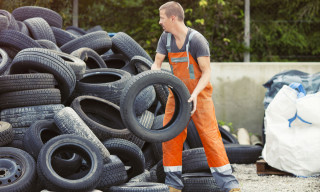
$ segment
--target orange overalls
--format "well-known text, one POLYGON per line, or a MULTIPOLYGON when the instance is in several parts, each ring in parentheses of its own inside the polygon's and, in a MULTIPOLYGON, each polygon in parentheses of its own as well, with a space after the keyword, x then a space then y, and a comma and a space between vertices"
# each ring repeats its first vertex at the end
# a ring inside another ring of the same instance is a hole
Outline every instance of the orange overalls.
MULTIPOLYGON (((205 88, 200 92, 197 98, 197 108, 195 112, 191 117, 197 129, 204 148, 209 166, 212 173, 216 172, 221 173, 227 172, 231 175, 231 168, 222 140, 215 115, 215 111, 212 96, 213 88, 210 81, 205 88)), ((168 57, 171 69, 174 75, 178 77, 187 87, 191 95, 197 85, 202 73, 197 63, 189 52, 189 43, 193 36, 198 31, 192 31, 189 37, 185 52, 172 53, 170 49, 171 39, 171 34, 168 32, 167 43, 168 57)), ((185 128, 178 136, 171 140, 162 143, 163 153, 163 160, 164 170, 167 175, 171 172, 182 172, 182 158, 183 144, 187 136, 187 128, 185 128)), ((170 91, 165 111, 163 125, 166 125, 170 120, 174 112, 175 106, 174 101, 174 97, 171 91, 170 91)), ((226 181, 223 178, 219 187, 223 189, 226 181)), ((176 188, 182 188, 178 186, 172 186, 176 188)), ((227 187, 228 188, 235 188, 235 186, 227 187)))

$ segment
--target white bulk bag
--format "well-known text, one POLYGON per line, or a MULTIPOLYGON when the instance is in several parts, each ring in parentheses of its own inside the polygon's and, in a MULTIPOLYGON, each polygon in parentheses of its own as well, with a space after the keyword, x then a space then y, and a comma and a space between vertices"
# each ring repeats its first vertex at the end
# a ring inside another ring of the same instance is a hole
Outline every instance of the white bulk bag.
POLYGON ((301 84, 294 83, 289 85, 291 87, 285 85, 281 88, 267 108, 265 112, 265 130, 266 140, 262 155, 264 159, 270 166, 293 174, 299 176, 304 176, 304 177, 320 175, 320 93, 305 95, 305 92, 301 84))

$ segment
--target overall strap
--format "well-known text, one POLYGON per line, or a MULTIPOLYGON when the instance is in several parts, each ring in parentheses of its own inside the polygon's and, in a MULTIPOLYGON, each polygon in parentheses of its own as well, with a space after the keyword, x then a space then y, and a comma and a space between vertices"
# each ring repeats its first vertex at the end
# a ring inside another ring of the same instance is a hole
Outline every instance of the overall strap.
POLYGON ((168 53, 171 52, 171 39, 172 35, 173 34, 169 33, 167 35, 167 42, 166 46, 168 53))
POLYGON ((190 42, 194 35, 200 32, 194 30, 190 33, 189 37, 188 42, 186 46, 186 49, 188 61, 188 69, 190 64, 189 57, 189 50, 190 42))

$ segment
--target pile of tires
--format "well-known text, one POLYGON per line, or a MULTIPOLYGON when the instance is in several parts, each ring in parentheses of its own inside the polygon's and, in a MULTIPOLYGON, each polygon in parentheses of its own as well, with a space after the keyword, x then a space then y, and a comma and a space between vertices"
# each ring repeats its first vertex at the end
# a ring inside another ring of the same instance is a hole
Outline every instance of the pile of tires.
MULTIPOLYGON (((151 71, 152 59, 138 43, 124 32, 114 33, 111 39, 108 33, 98 26, 86 31, 76 27, 68 27, 62 30, 62 17, 54 11, 43 7, 27 6, 17 8, 11 13, 5 10, 0 10, 0 191, 40 191, 45 189, 52 191, 90 191, 96 189, 103 191, 168 191, 163 179, 161 142, 174 138, 178 134, 187 126, 190 133, 184 146, 184 174, 185 191, 219 191, 213 178, 208 176, 209 169, 193 123, 187 124, 190 117, 191 106, 187 101, 190 95, 183 83, 167 71, 151 71), (165 104, 170 88, 180 107, 176 109, 175 116, 167 126, 162 125, 165 104), (195 185, 200 182, 207 184, 195 185)), ((233 143, 232 138, 224 137, 226 142, 233 143)))

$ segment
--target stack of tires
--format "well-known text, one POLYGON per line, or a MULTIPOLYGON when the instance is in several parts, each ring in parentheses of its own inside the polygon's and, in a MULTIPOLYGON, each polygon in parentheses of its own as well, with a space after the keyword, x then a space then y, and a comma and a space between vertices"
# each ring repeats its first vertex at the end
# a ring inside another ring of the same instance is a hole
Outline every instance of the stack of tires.
MULTIPOLYGON (((53 191, 90 191, 96 189, 103 191, 169 191, 164 182, 161 142, 171 139, 186 127, 190 116, 191 105, 186 102, 190 95, 181 81, 166 71, 150 71, 153 60, 137 42, 124 32, 119 32, 110 37, 108 33, 98 26, 86 31, 76 27, 68 27, 62 30, 62 17, 54 11, 43 7, 27 6, 17 8, 11 13, 5 10, 0 10, 0 148, 0 191, 40 191, 45 189, 53 191), (169 125, 163 126, 162 123, 169 87, 176 96, 176 101, 180 107, 169 125)), ((210 174, 202 146, 196 133, 193 122, 188 125, 188 135, 183 154, 185 191, 220 191, 210 174)), ((234 143, 232 137, 224 136, 225 142, 234 143)))

